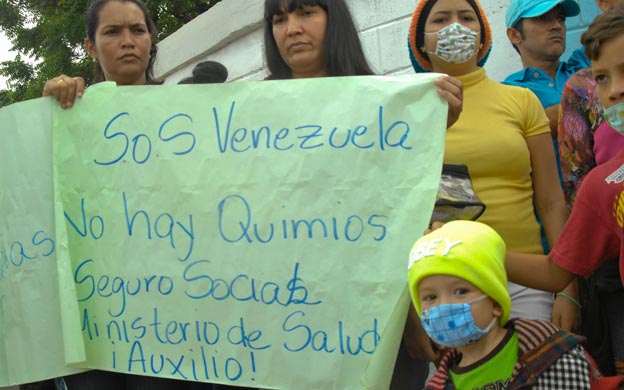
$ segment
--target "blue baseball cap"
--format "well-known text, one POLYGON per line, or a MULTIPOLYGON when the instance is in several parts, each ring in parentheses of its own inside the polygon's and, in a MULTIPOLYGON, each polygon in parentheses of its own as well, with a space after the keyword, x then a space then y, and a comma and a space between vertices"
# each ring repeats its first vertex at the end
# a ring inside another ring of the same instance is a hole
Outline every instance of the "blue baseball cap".
POLYGON ((570 17, 578 15, 580 12, 580 8, 576 0, 511 0, 506 12, 506 26, 507 28, 515 26, 522 18, 531 18, 540 16, 548 12, 560 4, 564 11, 566 17, 570 17))

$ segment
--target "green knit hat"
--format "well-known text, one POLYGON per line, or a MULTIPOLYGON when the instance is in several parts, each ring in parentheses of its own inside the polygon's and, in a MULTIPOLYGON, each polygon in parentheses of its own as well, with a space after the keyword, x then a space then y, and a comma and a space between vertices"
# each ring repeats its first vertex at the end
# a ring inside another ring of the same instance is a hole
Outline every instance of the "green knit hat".
POLYGON ((419 315, 422 311, 418 291, 418 286, 421 280, 428 276, 435 275, 448 275, 457 277, 468 281, 501 306, 503 313, 499 321, 500 325, 504 326, 510 316, 511 302, 507 286, 507 278, 504 266, 506 247, 502 238, 489 226, 479 222, 471 221, 452 221, 419 239, 414 245, 410 254, 408 272, 409 288, 414 305, 419 315))

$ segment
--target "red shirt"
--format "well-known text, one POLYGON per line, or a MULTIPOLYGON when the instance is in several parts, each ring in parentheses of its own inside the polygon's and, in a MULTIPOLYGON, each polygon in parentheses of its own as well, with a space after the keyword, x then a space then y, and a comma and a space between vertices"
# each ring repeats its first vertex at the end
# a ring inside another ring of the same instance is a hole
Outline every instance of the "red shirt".
POLYGON ((623 239, 624 215, 624 150, 621 150, 613 159, 593 169, 585 178, 578 193, 569 218, 565 225, 563 230, 549 256, 556 264, 572 273, 588 277, 605 261, 620 259, 620 276, 624 284, 623 269, 624 252, 623 239))

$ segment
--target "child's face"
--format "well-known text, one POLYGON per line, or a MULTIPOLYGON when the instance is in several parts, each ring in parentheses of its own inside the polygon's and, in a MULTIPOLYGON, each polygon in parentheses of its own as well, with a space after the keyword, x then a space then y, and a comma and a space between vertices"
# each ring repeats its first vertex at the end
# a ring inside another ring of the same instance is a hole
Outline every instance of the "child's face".
POLYGON ((624 34, 616 38, 609 39, 601 43, 599 58, 591 61, 592 69, 592 74, 597 84, 597 92, 601 102, 605 109, 617 104, 624 102, 624 34))
MULTIPOLYGON (((446 275, 431 275, 421 280, 418 286, 418 290, 421 307, 423 311, 429 308, 445 304, 464 303, 474 301, 482 297, 484 293, 472 284, 464 280, 454 276, 446 275)), ((500 317, 502 314, 502 310, 496 302, 489 297, 471 305, 472 314, 476 323, 479 328, 483 329, 489 325, 493 317, 500 317)))

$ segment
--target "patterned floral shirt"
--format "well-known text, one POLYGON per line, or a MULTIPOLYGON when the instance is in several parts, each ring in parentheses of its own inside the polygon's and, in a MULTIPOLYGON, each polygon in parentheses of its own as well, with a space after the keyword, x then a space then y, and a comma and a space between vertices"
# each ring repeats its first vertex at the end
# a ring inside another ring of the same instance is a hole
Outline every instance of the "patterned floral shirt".
POLYGON ((596 84, 592 77, 590 69, 583 69, 572 76, 565 85, 561 100, 561 108, 559 114, 558 139, 563 179, 562 185, 568 208, 573 204, 576 193, 587 173, 597 165, 593 149, 594 145, 593 133, 603 120, 603 110, 596 91, 596 84))

